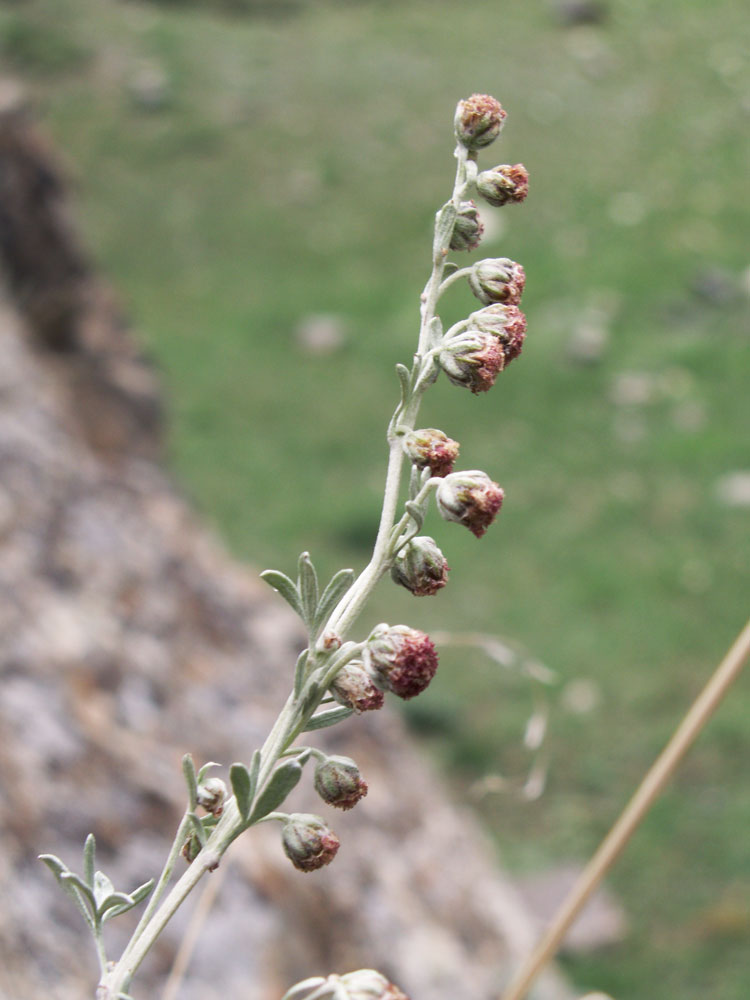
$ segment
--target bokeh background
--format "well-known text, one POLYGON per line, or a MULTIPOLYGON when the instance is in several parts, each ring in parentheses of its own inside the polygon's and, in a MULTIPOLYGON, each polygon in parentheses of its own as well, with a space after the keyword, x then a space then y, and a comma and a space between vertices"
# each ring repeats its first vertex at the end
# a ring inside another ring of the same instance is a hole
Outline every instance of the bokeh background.
MULTIPOLYGON (((172 465, 184 489, 237 555, 256 566, 293 570, 298 552, 309 548, 322 575, 366 561, 376 522, 385 460, 384 429, 398 393, 392 366, 413 350, 420 292, 428 272, 431 221, 453 184, 451 116, 457 99, 476 91, 495 94, 510 112, 504 134, 480 164, 523 161, 532 176, 527 203, 492 212, 481 255, 514 257, 527 268, 525 353, 478 399, 441 381, 428 395, 421 421, 461 441, 463 467, 486 469, 507 491, 503 515, 481 543, 456 526, 427 521, 453 568, 450 587, 424 602, 384 582, 364 623, 405 621, 418 628, 494 633, 554 670, 545 794, 532 801, 500 789, 531 766, 520 737, 530 704, 529 683, 473 651, 445 649, 439 676, 408 716, 461 795, 481 812, 507 866, 520 874, 585 860, 744 621, 750 592, 750 206, 750 19, 741 0, 504 3, 397 2, 5 0, 0 5, 2 71, 24 79, 77 184, 79 218, 88 242, 121 295, 169 390, 172 465)), ((750 979, 750 788, 747 775, 750 691, 745 679, 719 713, 609 879, 629 921, 627 933, 609 948, 564 962, 574 981, 622 1000, 745 1000, 750 979)), ((458 287, 444 303, 447 322, 463 317, 476 301, 458 287)))

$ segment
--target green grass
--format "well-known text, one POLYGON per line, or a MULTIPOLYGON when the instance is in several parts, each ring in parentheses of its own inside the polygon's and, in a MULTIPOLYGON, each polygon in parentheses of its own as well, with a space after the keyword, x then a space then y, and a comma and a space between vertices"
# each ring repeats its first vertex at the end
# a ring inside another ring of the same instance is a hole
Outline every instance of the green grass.
MULTIPOLYGON (((748 510, 722 507, 714 489, 722 474, 748 468, 750 339, 747 295, 749 62, 747 14, 741 2, 615 3, 600 29, 563 29, 545 4, 323 4, 285 18, 224 17, 209 8, 91 0, 31 0, 0 6, 0 42, 22 38, 15 51, 39 100, 43 119, 75 170, 85 231, 160 367, 171 399, 171 460, 182 483, 237 554, 255 565, 292 570, 299 550, 310 549, 322 573, 365 562, 378 510, 385 455, 383 432, 397 396, 393 365, 413 350, 417 297, 427 275, 430 219, 452 184, 451 116, 456 99, 477 90, 495 93, 510 111, 505 133, 481 163, 524 161, 532 176, 531 196, 523 206, 500 211, 506 232, 484 252, 514 257, 527 267, 529 333, 524 353, 485 398, 439 383, 427 398, 422 419, 461 441, 464 467, 484 468, 507 489, 503 515, 482 542, 433 516, 428 523, 453 567, 450 587, 425 603, 384 584, 363 627, 379 620, 499 632, 570 680, 591 679, 600 699, 588 715, 553 712, 549 790, 536 804, 492 795, 479 804, 506 861, 520 869, 587 858, 748 614, 748 510), (321 311, 342 316, 348 339, 339 353, 318 358, 299 351, 293 333, 301 317, 321 311), (570 337, 603 305, 609 340, 598 364, 570 361, 570 337), (143 67, 157 67, 166 81, 162 105, 150 111, 134 101, 129 84, 143 67), (645 402, 615 403, 618 381, 627 372, 646 379, 645 402), (695 285, 718 270, 735 294, 706 300, 695 285)), ((632 925, 620 946, 567 963, 579 986, 606 990, 619 1000, 738 1000, 746 998, 750 876, 747 713, 750 697, 745 679, 711 726, 611 877, 632 925)), ((439 676, 412 716, 461 793, 482 775, 527 766, 518 744, 528 689, 480 658, 445 650, 439 676)), ((475 303, 458 289, 443 314, 454 321, 475 303)))

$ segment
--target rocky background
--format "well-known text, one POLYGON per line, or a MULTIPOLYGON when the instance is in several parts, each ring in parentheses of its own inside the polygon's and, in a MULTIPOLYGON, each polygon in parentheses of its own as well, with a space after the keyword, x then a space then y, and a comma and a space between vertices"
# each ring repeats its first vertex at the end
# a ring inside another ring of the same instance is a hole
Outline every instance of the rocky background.
MULTIPOLYGON (((76 870, 85 836, 95 832, 100 862, 121 889, 130 890, 158 871, 184 804, 179 758, 189 750, 198 762, 248 760, 285 698, 301 637, 287 608, 247 569, 234 563, 194 516, 163 466, 162 403, 156 374, 142 356, 114 295, 97 274, 78 238, 58 162, 15 87, 5 84, 0 95, 0 598, 0 991, 3 1000, 71 1000, 95 995, 96 961, 82 921, 36 855, 55 852, 76 870)), ((468 812, 454 805, 393 712, 347 721, 328 735, 327 744, 358 759, 371 793, 353 812, 330 817, 343 845, 333 866, 311 875, 296 873, 281 852, 277 829, 262 827, 236 844, 199 899, 177 917, 135 982, 136 997, 273 1000, 300 977, 376 966, 418 1000, 465 996, 481 1000, 495 995, 533 935, 530 917, 468 812), (178 959, 190 961, 182 981, 165 983, 187 927, 195 941, 178 959)), ((541 998, 567 998, 569 990, 552 974, 536 994, 541 998)), ((131 923, 130 914, 110 923, 113 955, 131 923)), ((296 791, 293 807, 325 813, 309 791, 296 791)))

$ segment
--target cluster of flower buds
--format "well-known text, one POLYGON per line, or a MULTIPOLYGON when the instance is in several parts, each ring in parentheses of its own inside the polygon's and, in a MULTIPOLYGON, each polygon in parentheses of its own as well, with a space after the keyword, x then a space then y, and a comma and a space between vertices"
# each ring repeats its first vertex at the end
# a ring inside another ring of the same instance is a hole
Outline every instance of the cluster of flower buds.
POLYGON ((398 584, 403 586, 416 596, 431 596, 446 585, 449 568, 443 554, 433 539, 426 536, 419 536, 414 538, 400 550, 391 568, 391 578, 398 584))
POLYGON ((498 136, 503 126, 507 114, 498 101, 493 96, 482 94, 474 94, 467 99, 460 101, 457 106, 454 121, 454 130, 459 143, 471 151, 490 145, 498 136))
POLYGON ((222 812, 227 793, 226 784, 220 778, 212 777, 204 780, 197 788, 197 804, 204 808, 207 812, 216 817, 220 816, 222 812))
POLYGON ((483 333, 494 336, 502 346, 505 366, 520 355, 525 338, 526 326, 526 319, 524 314, 516 305, 497 302, 471 314, 469 318, 469 332, 483 333))
POLYGON ((493 258, 480 261, 475 264, 468 278, 470 288, 476 297, 485 305, 500 303, 518 306, 525 286, 525 272, 521 265, 507 258, 493 258))
POLYGON ((434 645, 427 634, 404 625, 391 626, 381 623, 372 632, 365 647, 364 662, 377 687, 395 694, 405 700, 411 699, 422 692, 429 684, 437 670, 438 658, 434 645))
POLYGON ((326 757, 317 764, 314 774, 314 786, 316 791, 327 804, 345 810, 350 809, 367 794, 368 786, 362 778, 357 764, 349 757, 335 755, 326 757))
POLYGON ((298 870, 308 872, 316 870, 330 863, 335 856, 340 846, 340 841, 321 818, 313 814, 293 813, 286 818, 282 830, 282 844, 284 852, 298 870))
POLYGON ((445 435, 442 431, 432 428, 413 430, 405 435, 402 444, 404 452, 417 469, 422 470, 426 468, 430 468, 430 475, 434 477, 443 477, 451 473, 459 451, 459 444, 445 435))
POLYGON ((343 975, 331 975, 325 978, 315 977, 302 981, 291 988, 285 995, 283 1000, 410 1000, 401 990, 380 973, 371 969, 362 969, 343 975))
POLYGON ((502 488, 481 471, 455 472, 442 480, 437 489, 436 500, 440 514, 445 520, 459 523, 465 526, 477 537, 481 537, 495 518, 502 505, 504 494, 502 488))
POLYGON ((487 332, 476 328, 469 328, 445 340, 444 345, 438 356, 439 365, 452 384, 468 388, 475 394, 487 391, 494 385, 497 375, 505 367, 505 355, 503 347, 498 338, 487 332))
POLYGON ((384 703, 384 693, 375 684, 372 677, 361 660, 353 660, 342 667, 331 686, 331 694, 337 702, 359 714, 363 712, 380 709, 384 703))

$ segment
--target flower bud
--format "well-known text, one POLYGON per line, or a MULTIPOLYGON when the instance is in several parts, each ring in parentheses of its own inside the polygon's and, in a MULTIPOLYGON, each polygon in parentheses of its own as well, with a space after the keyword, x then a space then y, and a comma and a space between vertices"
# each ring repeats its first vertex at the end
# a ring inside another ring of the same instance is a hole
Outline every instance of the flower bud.
POLYGON ((225 783, 219 778, 214 777, 208 778, 199 785, 197 791, 197 803, 209 813, 215 816, 221 815, 227 791, 225 783))
POLYGON ((456 251, 471 250, 477 247, 480 243, 484 228, 481 222, 476 204, 472 201, 466 201, 460 203, 449 245, 450 249, 456 251))
POLYGON ((528 173, 523 164, 508 165, 504 164, 479 173, 476 180, 477 191, 491 206, 500 207, 510 203, 520 203, 525 199, 528 193, 528 173))
POLYGON ((371 676, 366 670, 362 661, 352 660, 341 668, 330 688, 331 693, 336 701, 358 714, 366 711, 380 709, 384 703, 384 693, 376 687, 371 676))
POLYGON ((357 764, 350 758, 343 756, 330 756, 316 766, 314 777, 314 786, 316 791, 327 804, 346 810, 350 809, 367 794, 368 786, 361 776, 357 764))
POLYGON ((282 829, 282 844, 284 851, 295 867, 304 872, 314 871, 330 863, 339 849, 340 841, 320 817, 310 814, 293 813, 288 817, 282 829))
POLYGON ((396 557, 391 569, 391 575, 394 582, 403 586, 416 596, 430 596, 446 585, 449 568, 442 553, 433 539, 425 535, 414 538, 402 548, 396 557))
POLYGON ((365 650, 365 662, 377 685, 407 700, 419 694, 426 688, 436 672, 438 660, 434 646, 427 634, 403 625, 391 627, 386 624, 380 624, 372 632, 365 650))
POLYGON ((407 996, 384 976, 375 970, 363 969, 340 976, 339 981, 344 987, 349 1000, 408 1000, 407 996))
POLYGON ((186 839, 181 849, 181 855, 189 865, 192 863, 201 851, 201 844, 197 835, 193 834, 186 839))
POLYGON ((467 99, 460 101, 457 106, 454 121, 455 134, 459 143, 471 150, 482 148, 492 143, 501 131, 507 114, 498 101, 493 96, 482 94, 474 94, 467 99))
POLYGON ((404 436, 402 444, 404 452, 416 467, 421 470, 429 467, 431 476, 436 477, 443 477, 451 472, 459 451, 459 444, 445 435, 442 431, 432 428, 413 430, 404 436))
POLYGON ((481 537, 495 518, 502 505, 504 494, 503 490, 482 471, 456 472, 447 477, 439 484, 436 495, 439 512, 445 520, 463 524, 477 537, 481 537))
POLYGON ((521 265, 507 258, 496 258, 479 261, 474 266, 468 280, 472 292, 484 304, 500 303, 518 305, 525 286, 525 271, 521 265))
POLYGON ((497 375, 505 367, 505 352, 502 344, 495 335, 475 329, 469 329, 463 333, 451 338, 438 356, 440 366, 452 384, 469 388, 475 394, 487 391, 494 385, 497 375))
POLYGON ((496 303, 474 313, 469 317, 470 327, 468 332, 472 333, 476 330, 494 335, 502 345, 505 366, 520 355, 525 338, 526 324, 526 318, 524 314, 517 306, 496 303))

